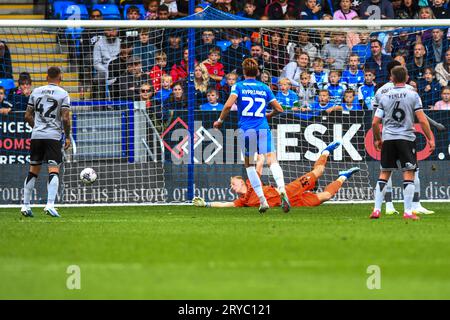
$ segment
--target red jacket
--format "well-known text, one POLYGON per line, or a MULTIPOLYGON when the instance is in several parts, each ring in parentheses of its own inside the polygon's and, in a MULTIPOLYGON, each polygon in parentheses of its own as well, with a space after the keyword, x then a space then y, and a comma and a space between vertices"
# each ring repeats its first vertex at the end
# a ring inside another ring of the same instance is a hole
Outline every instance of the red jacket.
POLYGON ((178 81, 179 80, 187 78, 188 75, 187 66, 186 62, 183 60, 178 64, 174 64, 171 69, 170 74, 174 83, 178 81))
POLYGON ((155 92, 159 91, 161 88, 161 77, 167 73, 163 70, 157 65, 155 65, 150 71, 148 74, 152 82, 153 87, 155 92))

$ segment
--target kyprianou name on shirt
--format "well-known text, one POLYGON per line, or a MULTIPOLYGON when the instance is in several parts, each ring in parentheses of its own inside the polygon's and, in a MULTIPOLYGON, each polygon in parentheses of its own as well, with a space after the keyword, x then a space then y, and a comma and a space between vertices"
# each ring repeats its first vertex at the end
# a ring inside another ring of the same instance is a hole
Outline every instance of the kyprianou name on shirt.
POLYGON ((258 95, 267 96, 267 95, 266 91, 254 90, 247 89, 243 89, 242 92, 242 94, 258 95))

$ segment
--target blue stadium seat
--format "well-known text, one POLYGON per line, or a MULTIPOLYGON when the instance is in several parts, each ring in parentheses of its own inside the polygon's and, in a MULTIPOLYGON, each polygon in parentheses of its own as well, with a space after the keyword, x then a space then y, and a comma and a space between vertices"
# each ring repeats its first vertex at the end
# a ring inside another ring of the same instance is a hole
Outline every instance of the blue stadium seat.
POLYGON ((61 18, 65 20, 71 18, 69 19, 76 20, 85 20, 89 18, 89 14, 87 9, 85 5, 83 4, 74 4, 76 5, 71 5, 67 7, 64 13, 61 18))
POLYGON ((126 13, 127 13, 127 9, 131 6, 135 6, 138 7, 141 15, 141 19, 143 19, 145 16, 146 12, 145 8, 143 4, 134 4, 136 5, 130 4, 126 4, 123 9, 123 19, 126 20, 127 20, 126 13))
POLYGON ((66 11, 67 7, 77 4, 73 1, 55 1, 53 4, 53 17, 56 18, 63 19, 62 17, 66 11))
POLYGON ((5 78, 1 78, 0 81, 0 86, 4 87, 6 95, 8 95, 10 90, 14 88, 15 88, 15 84, 14 79, 5 78))
POLYGON ((119 9, 117 5, 111 4, 99 5, 101 4, 97 4, 92 7, 92 10, 99 10, 102 12, 104 19, 109 20, 121 20, 121 17, 119 9))

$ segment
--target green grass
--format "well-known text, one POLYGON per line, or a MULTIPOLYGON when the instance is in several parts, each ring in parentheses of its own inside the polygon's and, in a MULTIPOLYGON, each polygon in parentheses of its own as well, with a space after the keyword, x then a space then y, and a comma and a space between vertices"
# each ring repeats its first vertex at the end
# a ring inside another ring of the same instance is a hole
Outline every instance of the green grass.
POLYGON ((450 205, 434 203, 425 205, 438 212, 417 222, 404 222, 400 216, 384 216, 378 221, 368 220, 371 205, 326 205, 316 208, 297 208, 287 215, 274 208, 262 217, 255 208, 231 209, 199 209, 191 207, 120 207, 60 208, 61 220, 42 215, 40 207, 35 209, 35 219, 21 219, 17 209, 0 209, 0 299, 31 298, 49 299, 58 298, 68 299, 91 298, 120 299, 320 299, 445 298, 450 300, 450 205), (66 286, 68 265, 78 265, 81 269, 81 290, 68 290, 66 286), (369 290, 366 285, 368 265, 378 265, 381 269, 381 290, 369 290))

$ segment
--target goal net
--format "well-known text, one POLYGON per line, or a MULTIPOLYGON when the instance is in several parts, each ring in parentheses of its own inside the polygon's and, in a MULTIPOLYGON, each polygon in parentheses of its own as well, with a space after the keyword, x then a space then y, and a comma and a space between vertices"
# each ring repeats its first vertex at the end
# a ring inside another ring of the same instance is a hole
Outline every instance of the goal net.
MULTIPOLYGON (((444 80, 436 80, 428 85, 426 66, 433 66, 432 72, 438 71, 437 64, 446 61, 444 48, 437 63, 438 53, 430 53, 429 45, 435 35, 434 28, 385 28, 339 27, 273 26, 274 21, 252 26, 246 21, 210 8, 180 23, 159 21, 156 25, 142 21, 123 27, 124 23, 90 22, 44 24, 40 27, 9 26, 0 28, 0 39, 3 45, 4 73, 0 82, 12 111, 6 112, 7 104, 3 102, 0 120, 1 204, 20 204, 28 165, 31 128, 23 121, 29 90, 46 84, 46 72, 49 66, 59 66, 63 72, 62 87, 70 93, 72 120, 71 148, 66 151, 58 203, 71 204, 165 203, 189 201, 195 194, 211 201, 231 201, 235 196, 229 191, 229 178, 234 175, 246 176, 237 135, 238 115, 234 107, 220 131, 211 129, 234 83, 243 79, 241 63, 246 56, 257 59, 260 66, 260 79, 270 87, 286 111, 270 121, 279 160, 288 183, 311 170, 321 151, 335 139, 344 143, 330 155, 325 174, 319 179, 318 190, 337 178, 339 171, 357 166, 362 170, 350 179, 336 196, 335 200, 370 200, 378 155, 373 149, 370 128, 372 113, 372 103, 376 85, 388 81, 385 63, 397 55, 406 62, 412 80, 423 98, 427 110, 440 100, 444 80), (87 167, 93 168, 99 177, 93 185, 83 185, 78 175, 87 167), (371 43, 378 39, 384 60, 381 68, 372 58, 371 43), (219 28, 211 19, 223 21, 235 19, 234 23, 219 28), (419 43, 425 51, 421 59, 414 60, 419 43)), ((449 132, 436 133, 439 149, 429 160, 436 160, 438 165, 449 156, 445 146, 449 132)), ((46 169, 44 165, 32 203, 43 203, 46 199, 46 169)), ((435 111, 429 115, 439 122, 449 121, 446 111, 435 111)), ((273 183, 269 170, 263 169, 263 183, 273 183)), ((447 29, 437 28, 446 42, 447 29)), ((424 140, 420 136, 418 149, 424 149, 424 140)))

